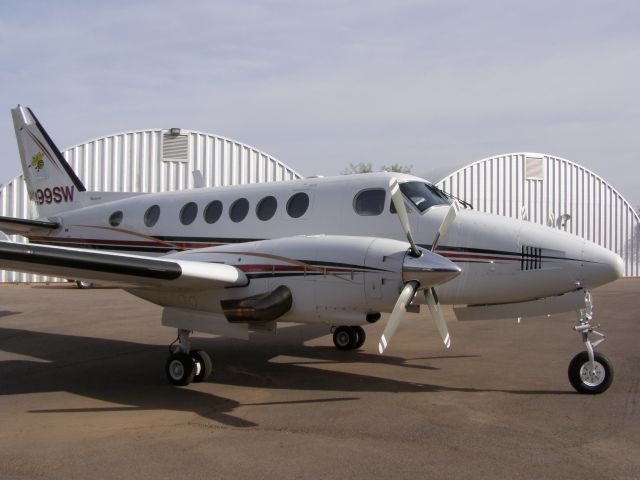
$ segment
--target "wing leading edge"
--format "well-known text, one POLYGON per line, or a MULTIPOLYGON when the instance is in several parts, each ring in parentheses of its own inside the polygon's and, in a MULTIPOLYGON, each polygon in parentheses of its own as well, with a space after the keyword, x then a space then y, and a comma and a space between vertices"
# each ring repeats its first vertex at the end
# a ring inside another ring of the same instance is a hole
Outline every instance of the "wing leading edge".
POLYGON ((90 281, 125 287, 155 287, 194 288, 240 286, 246 285, 248 280, 244 273, 231 265, 194 261, 162 259, 123 254, 89 251, 82 249, 24 244, 0 241, 0 269, 10 270, 90 281))

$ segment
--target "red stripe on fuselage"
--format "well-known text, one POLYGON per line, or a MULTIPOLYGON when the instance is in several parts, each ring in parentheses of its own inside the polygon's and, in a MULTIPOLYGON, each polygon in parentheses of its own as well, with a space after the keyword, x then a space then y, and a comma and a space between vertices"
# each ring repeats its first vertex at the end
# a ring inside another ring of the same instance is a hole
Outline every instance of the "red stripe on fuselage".
POLYGON ((329 274, 342 273, 349 273, 353 272, 358 273, 363 272, 366 270, 349 268, 327 267, 312 265, 308 267, 287 265, 257 264, 246 264, 244 265, 233 265, 237 268, 246 273, 293 272, 325 273, 329 274))

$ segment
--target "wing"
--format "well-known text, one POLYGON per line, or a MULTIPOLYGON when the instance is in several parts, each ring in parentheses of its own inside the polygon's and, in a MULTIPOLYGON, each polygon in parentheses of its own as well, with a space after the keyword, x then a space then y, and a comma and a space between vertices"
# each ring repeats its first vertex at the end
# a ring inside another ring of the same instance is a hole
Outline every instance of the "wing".
POLYGON ((19 235, 28 236, 32 234, 45 234, 50 231, 58 228, 61 226, 57 222, 53 222, 34 220, 30 220, 1 216, 0 217, 0 230, 10 235, 16 234, 19 235))
POLYGON ((0 241, 0 269, 10 270, 90 281, 122 287, 150 287, 195 288, 238 286, 245 286, 249 280, 242 271, 230 265, 183 260, 171 260, 124 254, 90 251, 82 249, 24 244, 0 241))

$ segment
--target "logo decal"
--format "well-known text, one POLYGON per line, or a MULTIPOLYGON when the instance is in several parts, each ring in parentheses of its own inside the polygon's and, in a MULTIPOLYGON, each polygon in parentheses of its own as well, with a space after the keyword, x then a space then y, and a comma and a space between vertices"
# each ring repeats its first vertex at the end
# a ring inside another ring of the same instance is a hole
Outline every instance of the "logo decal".
POLYGON ((34 167, 37 172, 40 172, 44 167, 44 162, 43 153, 39 152, 33 156, 29 168, 34 167))

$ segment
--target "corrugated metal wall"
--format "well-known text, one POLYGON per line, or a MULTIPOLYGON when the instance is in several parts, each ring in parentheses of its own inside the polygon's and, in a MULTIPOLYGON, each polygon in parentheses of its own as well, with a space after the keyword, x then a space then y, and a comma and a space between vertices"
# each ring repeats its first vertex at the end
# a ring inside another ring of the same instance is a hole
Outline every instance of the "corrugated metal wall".
MULTIPOLYGON (((300 174, 273 157, 252 147, 230 139, 210 134, 186 130, 177 131, 172 135, 170 130, 157 129, 122 133, 99 138, 70 148, 62 153, 89 191, 154 192, 181 190, 194 187, 193 170, 200 170, 207 186, 216 186, 290 180, 301 178, 300 174)), ((36 218, 36 212, 29 198, 22 174, 0 189, 1 215, 29 219, 36 218)), ((53 281, 47 277, 0 271, 0 282, 53 281)), ((22 237, 13 236, 16 241, 25 241, 22 237)), ((16 157, 16 169, 21 164, 16 157)))
POLYGON ((481 160, 456 171, 438 182, 440 188, 470 203, 478 210, 527 220, 541 224, 556 226, 618 253, 625 261, 625 276, 638 276, 640 264, 640 218, 628 202, 602 178, 585 168, 567 160, 543 154, 531 153, 511 153, 481 160), (561 215, 570 215, 569 221, 563 221, 561 215))

